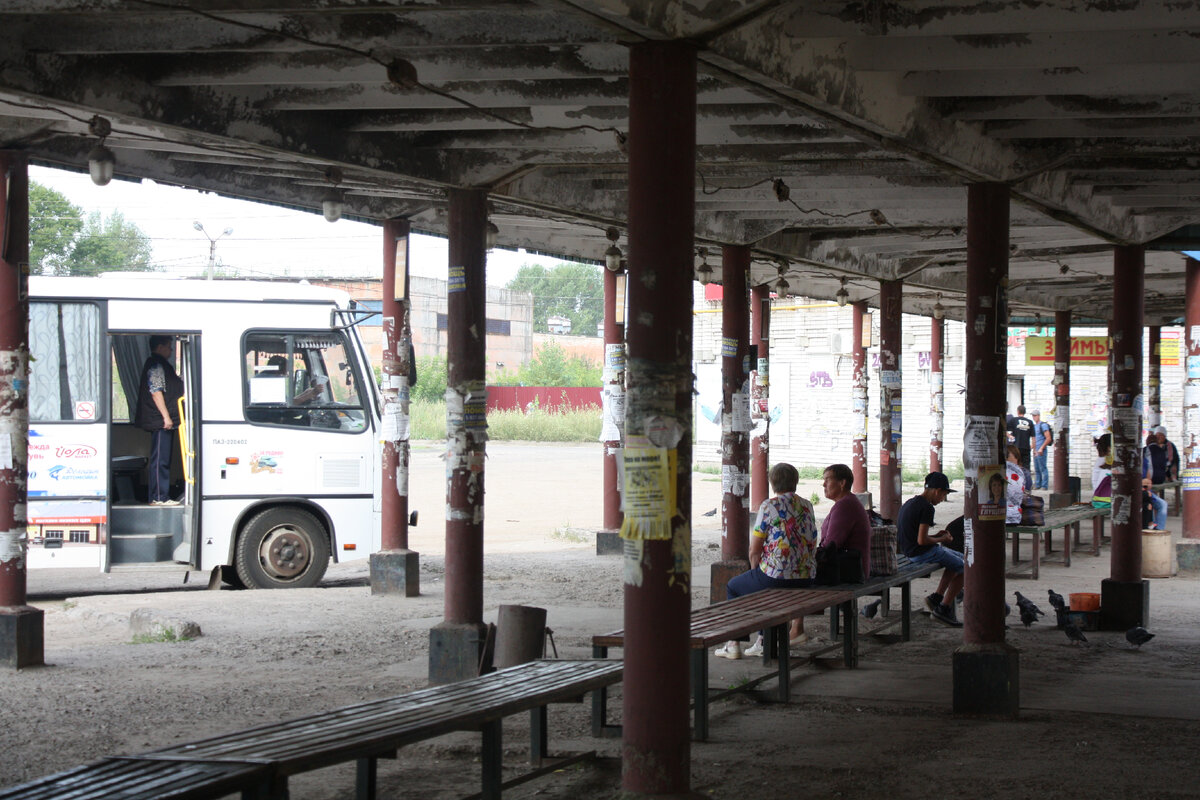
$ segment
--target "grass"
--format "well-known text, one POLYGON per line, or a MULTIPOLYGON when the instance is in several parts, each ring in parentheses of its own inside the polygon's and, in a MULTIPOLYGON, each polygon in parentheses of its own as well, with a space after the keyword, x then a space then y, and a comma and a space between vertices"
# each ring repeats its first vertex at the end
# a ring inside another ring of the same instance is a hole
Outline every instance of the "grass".
POLYGON ((165 627, 160 629, 155 633, 143 633, 134 635, 130 643, 135 644, 166 643, 172 643, 179 642, 184 640, 178 637, 173 627, 165 627))
MULTIPOLYGON (((597 442, 601 431, 601 411, 597 408, 591 409, 554 411, 536 410, 528 414, 521 411, 492 411, 487 417, 489 439, 497 441, 584 442, 597 442)), ((415 401, 410 406, 410 439, 446 439, 445 404, 441 402, 415 401)))
POLYGON ((576 529, 573 528, 568 525, 553 530, 550 535, 552 539, 573 543, 582 544, 586 544, 592 541, 590 537, 576 529))

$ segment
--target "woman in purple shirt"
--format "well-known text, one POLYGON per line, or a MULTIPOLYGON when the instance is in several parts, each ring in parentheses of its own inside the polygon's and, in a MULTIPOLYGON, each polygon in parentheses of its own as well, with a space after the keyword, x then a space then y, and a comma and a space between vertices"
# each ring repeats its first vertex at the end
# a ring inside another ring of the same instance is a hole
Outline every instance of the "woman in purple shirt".
POLYGON ((866 509, 852 492, 853 471, 845 464, 834 464, 825 469, 823 476, 824 496, 835 503, 822 523, 820 545, 824 547, 831 546, 856 550, 861 554, 862 572, 864 579, 870 577, 871 525, 866 509))

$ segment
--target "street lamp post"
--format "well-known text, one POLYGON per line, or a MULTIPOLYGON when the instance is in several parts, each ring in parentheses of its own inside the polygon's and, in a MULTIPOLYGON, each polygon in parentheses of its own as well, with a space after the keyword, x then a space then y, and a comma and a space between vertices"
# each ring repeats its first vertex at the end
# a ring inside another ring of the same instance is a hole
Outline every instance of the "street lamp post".
POLYGON ((194 221, 193 226, 195 230, 202 233, 209 239, 210 243, 209 259, 207 273, 207 280, 213 280, 215 271, 215 254, 217 241, 224 237, 233 234, 233 228, 227 227, 221 234, 214 238, 205 229, 202 223, 198 221, 194 221))

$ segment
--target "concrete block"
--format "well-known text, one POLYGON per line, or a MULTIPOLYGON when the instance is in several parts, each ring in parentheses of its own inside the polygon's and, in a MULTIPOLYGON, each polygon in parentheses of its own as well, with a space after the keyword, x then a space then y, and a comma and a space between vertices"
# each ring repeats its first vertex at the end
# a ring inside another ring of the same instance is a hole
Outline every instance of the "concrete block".
POLYGON ((1175 546, 1178 571, 1195 572, 1200 571, 1200 539, 1184 539, 1176 542, 1175 546))
POLYGON ((369 559, 371 595, 392 595, 408 597, 415 597, 420 595, 419 564, 419 553, 411 550, 393 550, 372 553, 369 559))
POLYGON ((710 604, 727 600, 726 589, 729 580, 750 569, 749 561, 744 559, 734 559, 723 561, 718 561, 711 564, 710 579, 710 604))
POLYGON ((138 608, 131 613, 129 622, 131 634, 135 636, 145 636, 153 638, 188 640, 200 637, 202 633, 199 623, 165 612, 150 608, 138 608))
POLYGON ((621 555, 623 552, 623 541, 619 536, 617 530, 601 530, 596 532, 596 555, 621 555))
POLYGON ((15 606, 0 609, 0 665, 16 669, 32 666, 40 666, 44 664, 44 614, 42 610, 29 606, 15 606))
POLYGON ((1101 583, 1101 603, 1099 623, 1100 630, 1113 631, 1124 631, 1136 626, 1150 627, 1149 610, 1150 581, 1146 580, 1127 582, 1104 579, 1101 583))
POLYGON ((963 645, 953 653, 953 710, 955 714, 977 715, 1016 718, 1019 712, 1019 650, 1004 642, 986 645, 963 645))
POLYGON ((460 624, 442 623, 430 629, 429 670, 428 674, 430 685, 441 685, 475 677, 481 674, 481 660, 486 642, 486 627, 481 624, 460 624))

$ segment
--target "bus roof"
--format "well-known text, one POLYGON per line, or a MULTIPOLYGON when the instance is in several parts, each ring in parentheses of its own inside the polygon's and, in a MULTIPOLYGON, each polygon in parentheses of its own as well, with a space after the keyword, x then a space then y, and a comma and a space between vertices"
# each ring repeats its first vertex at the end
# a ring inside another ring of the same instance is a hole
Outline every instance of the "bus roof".
POLYGON ((266 281, 182 279, 162 276, 152 273, 134 273, 129 276, 79 277, 57 277, 31 276, 29 280, 30 297, 67 297, 91 299, 118 299, 228 301, 326 301, 341 307, 347 307, 351 297, 345 291, 295 282, 276 282, 266 281))

